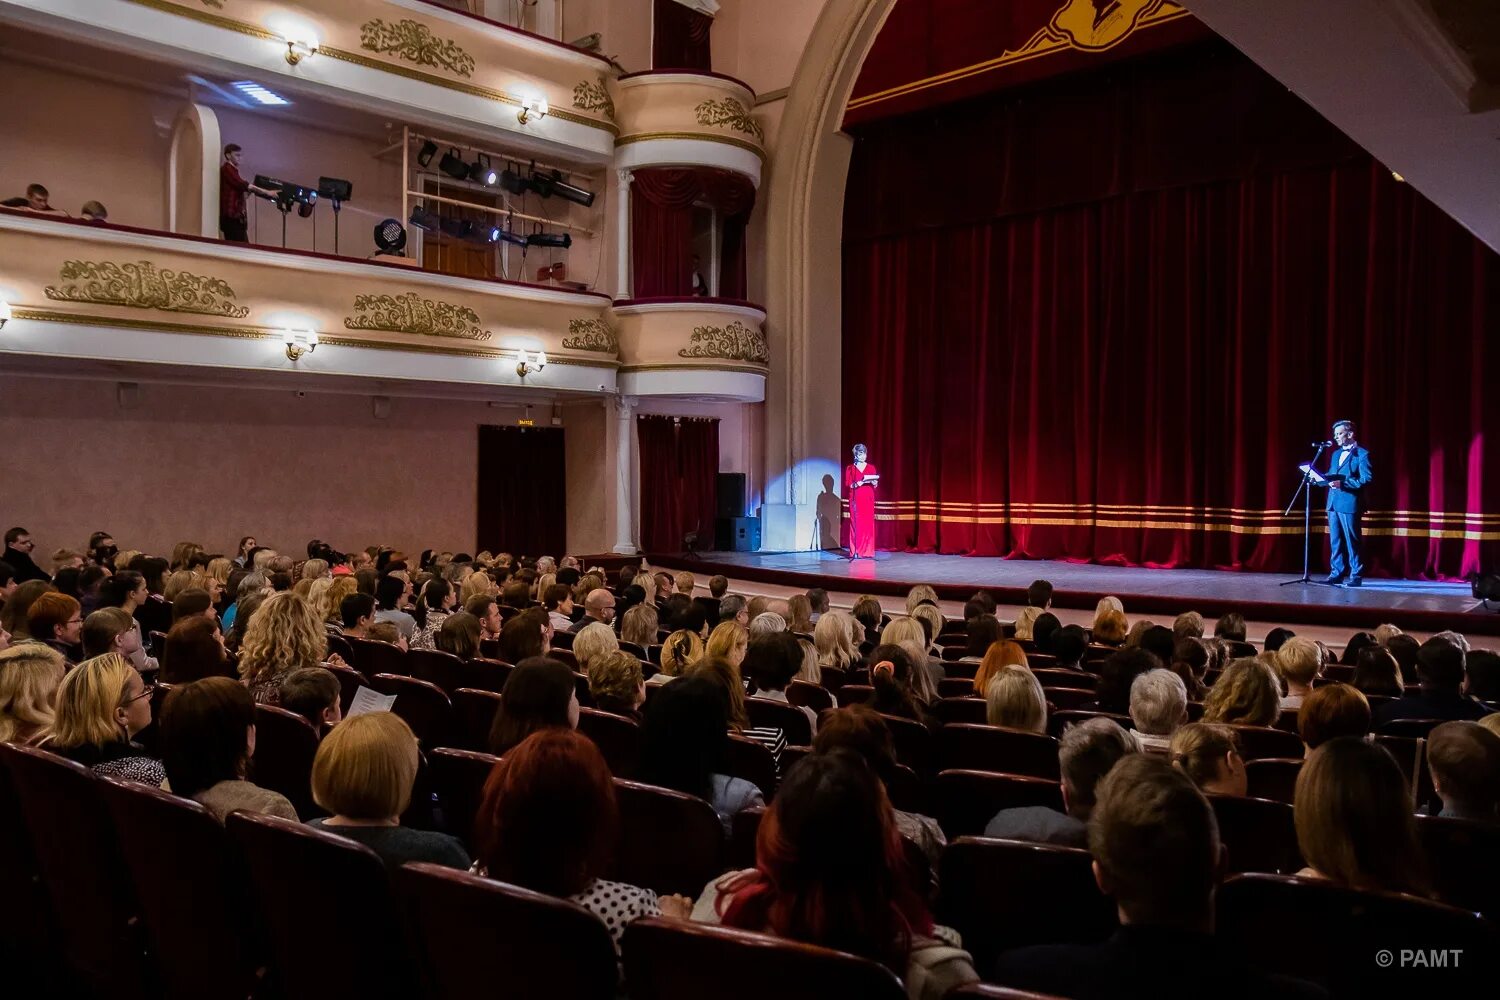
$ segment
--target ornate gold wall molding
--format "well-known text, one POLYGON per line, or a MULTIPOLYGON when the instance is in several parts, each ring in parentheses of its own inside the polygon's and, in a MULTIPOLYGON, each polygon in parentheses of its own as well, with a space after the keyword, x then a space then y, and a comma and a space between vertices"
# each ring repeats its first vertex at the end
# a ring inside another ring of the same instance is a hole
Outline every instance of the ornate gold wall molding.
POLYGON ((575 335, 562 340, 562 347, 571 350, 596 351, 610 353, 619 353, 619 343, 617 334, 603 319, 574 319, 569 322, 569 333, 575 335))
POLYGON ((695 106, 696 121, 701 125, 728 127, 755 137, 758 141, 764 141, 764 133, 761 125, 752 118, 748 108, 732 97, 719 99, 708 99, 695 106))
POLYGON ((364 23, 361 27, 361 48, 375 53, 392 54, 402 59, 421 65, 444 69, 464 77, 471 77, 476 64, 473 57, 454 41, 436 36, 426 25, 412 19, 404 18, 394 23, 377 18, 364 23))
POLYGON ((588 111, 598 111, 611 121, 616 121, 615 105, 608 92, 607 86, 603 77, 599 77, 596 82, 583 81, 575 85, 573 92, 573 107, 588 111))
POLYGON ((474 309, 437 300, 423 298, 413 291, 397 295, 381 294, 357 294, 354 303, 355 315, 344 319, 344 328, 371 330, 482 341, 488 341, 492 336, 490 331, 479 329, 480 320, 474 309))
POLYGON ((226 281, 215 277, 159 268, 149 261, 128 262, 68 260, 64 262, 59 273, 60 284, 46 286, 44 292, 48 299, 237 318, 248 316, 250 309, 232 302, 236 293, 226 281))
POLYGON ((725 326, 696 326, 691 336, 692 346, 678 350, 678 356, 686 358, 722 358, 728 360, 767 364, 769 360, 767 344, 763 333, 736 320, 725 326))

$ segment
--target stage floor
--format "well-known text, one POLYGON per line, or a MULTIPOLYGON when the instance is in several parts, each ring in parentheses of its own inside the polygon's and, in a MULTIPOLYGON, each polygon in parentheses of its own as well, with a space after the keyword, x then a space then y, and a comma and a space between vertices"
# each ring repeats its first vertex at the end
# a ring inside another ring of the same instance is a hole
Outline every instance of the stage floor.
POLYGON ((1092 609, 1102 595, 1119 596, 1129 616, 1141 614, 1172 615, 1191 609, 1212 618, 1234 609, 1254 620, 1348 626, 1352 629, 1371 629, 1386 621, 1417 632, 1453 629, 1468 633, 1500 635, 1500 612, 1484 610, 1465 583, 1367 579, 1360 589, 1297 583, 1281 586, 1298 575, 1183 569, 1149 569, 1073 563, 880 551, 874 560, 849 561, 836 552, 801 551, 797 552, 711 552, 692 557, 651 556, 653 564, 768 583, 897 596, 919 583, 931 584, 945 600, 964 601, 977 589, 988 589, 1002 606, 1023 605, 1025 588, 1035 579, 1048 579, 1056 589, 1054 605, 1062 608, 1092 609))

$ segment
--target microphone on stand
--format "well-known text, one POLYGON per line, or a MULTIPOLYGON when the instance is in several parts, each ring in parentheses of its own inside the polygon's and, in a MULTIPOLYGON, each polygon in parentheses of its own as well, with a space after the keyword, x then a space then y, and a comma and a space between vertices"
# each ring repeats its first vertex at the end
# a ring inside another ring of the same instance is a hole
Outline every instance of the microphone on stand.
POLYGON ((1317 448, 1324 448, 1331 447, 1336 443, 1331 440, 1325 440, 1323 441, 1316 441, 1310 442, 1310 446, 1317 448))

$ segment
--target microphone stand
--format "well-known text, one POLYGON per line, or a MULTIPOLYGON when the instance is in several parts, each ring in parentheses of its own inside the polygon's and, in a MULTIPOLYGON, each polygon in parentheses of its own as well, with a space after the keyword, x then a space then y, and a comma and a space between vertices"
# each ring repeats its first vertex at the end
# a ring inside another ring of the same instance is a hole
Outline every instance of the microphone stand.
MULTIPOLYGON (((1300 477, 1299 485, 1282 516, 1288 516, 1295 505, 1299 494, 1303 497, 1304 505, 1303 558, 1303 574, 1298 580, 1283 581, 1280 586, 1299 584, 1323 584, 1324 581, 1313 580, 1310 576, 1311 495, 1312 480, 1309 472, 1303 472, 1300 477)), ((1319 442, 1316 452, 1308 465, 1313 470, 1328 444, 1319 442)))

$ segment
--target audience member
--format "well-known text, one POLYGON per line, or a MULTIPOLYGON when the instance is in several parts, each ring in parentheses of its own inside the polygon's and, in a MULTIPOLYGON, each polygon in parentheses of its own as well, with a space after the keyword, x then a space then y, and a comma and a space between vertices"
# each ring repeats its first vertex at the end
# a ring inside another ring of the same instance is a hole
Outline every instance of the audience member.
POLYGON ((1306 697, 1298 714, 1298 731, 1305 745, 1305 754, 1331 739, 1344 736, 1363 738, 1369 733, 1371 725, 1371 708, 1365 696, 1354 686, 1342 683, 1333 683, 1319 687, 1306 697))
POLYGON ((580 632, 595 621, 611 627, 614 619, 616 602, 615 596, 609 590, 597 588, 588 592, 584 605, 585 615, 576 623, 571 625, 571 631, 575 633, 580 632))
POLYGON ((580 672, 588 673, 591 662, 595 657, 618 651, 620 647, 614 632, 609 626, 597 621, 588 625, 577 633, 573 642, 572 651, 577 662, 577 668, 580 672))
POLYGON ((769 750, 779 775, 782 756, 788 741, 783 729, 772 726, 754 727, 749 718, 745 683, 738 668, 724 659, 705 656, 692 667, 687 676, 704 678, 714 683, 722 691, 725 701, 728 728, 732 733, 761 744, 769 750))
POLYGON ((1370 647, 1363 650, 1359 655, 1350 683, 1365 695, 1391 699, 1400 698, 1405 694, 1397 661, 1389 648, 1370 647))
POLYGON ((1081 625, 1064 625, 1051 635, 1050 647, 1057 669, 1082 670, 1082 661, 1088 646, 1088 635, 1081 625))
POLYGON ((646 703, 642 734, 642 753, 639 774, 642 781, 697 796, 710 803, 719 817, 727 835, 736 812, 765 805, 761 791, 751 782, 724 773, 729 737, 729 704, 722 687, 707 677, 694 674, 665 687, 646 703))
POLYGON ((1021 610, 1016 618, 1014 635, 1017 640, 1030 641, 1033 637, 1033 625, 1037 617, 1050 608, 1053 595, 1053 585, 1045 580, 1035 580, 1027 587, 1026 604, 1021 610))
POLYGON ((654 606, 646 604, 639 604, 626 611, 621 619, 620 641, 634 643, 644 649, 657 644, 659 628, 658 614, 654 606))
POLYGON ((783 616, 773 611, 763 611, 752 619, 748 628, 748 634, 752 637, 780 633, 787 630, 787 622, 783 616))
POLYGON ((911 681, 914 671, 908 649, 896 644, 880 644, 869 655, 870 669, 870 682, 874 689, 873 706, 878 713, 915 720, 935 729, 936 721, 912 690, 911 681))
POLYGON ((24 643, 0 651, 0 743, 13 743, 21 745, 37 745, 52 735, 58 689, 66 668, 66 661, 57 651, 39 643, 24 643))
POLYGON ((1032 639, 1035 649, 1039 652, 1051 655, 1052 651, 1052 643, 1055 635, 1062 626, 1060 620, 1050 612, 1044 612, 1035 619, 1032 628, 1032 639))
POLYGON ((1278 720, 1281 707, 1278 681, 1271 667, 1258 658, 1246 657, 1232 661, 1209 690, 1204 702, 1203 721, 1252 726, 1270 726, 1278 720))
POLYGON ((1173 624, 1172 629, 1175 640, 1190 639, 1203 639, 1204 620, 1202 615, 1195 611, 1189 611, 1178 615, 1173 624))
POLYGON ((937 689, 939 683, 945 676, 945 669, 939 657, 932 656, 924 629, 916 619, 909 616, 892 618, 881 632, 879 641, 882 645, 897 644, 906 649, 913 668, 910 683, 913 694, 925 705, 930 705, 938 699, 937 689))
MULTIPOLYGON (((1418 655, 1420 644, 1414 636, 1402 634, 1391 637, 1385 644, 1385 649, 1394 657, 1399 669, 1400 684, 1417 684, 1419 680, 1417 670, 1418 655)), ((1399 691, 1396 696, 1401 696, 1399 691)))
POLYGON ((1045 698, 1040 683, 1028 667, 1016 665, 1005 665, 991 676, 985 688, 986 718, 988 725, 1040 734, 1047 731, 1047 710, 1045 698))
POLYGON ((159 725, 162 763, 173 793, 202 803, 221 822, 232 811, 268 814, 295 821, 299 818, 291 802, 282 795, 246 781, 256 737, 254 701, 244 686, 227 677, 207 677, 174 687, 163 704, 159 725))
POLYGON ((678 631, 669 635, 663 643, 660 659, 660 670, 647 683, 663 684, 684 674, 704 656, 704 646, 702 640, 694 633, 686 631, 678 631))
POLYGON ((1147 619, 1138 619, 1132 624, 1123 644, 1124 649, 1134 649, 1141 648, 1142 641, 1147 631, 1156 627, 1155 623, 1147 619))
POLYGON ((742 595, 730 594, 720 600, 719 611, 719 621, 733 621, 747 628, 749 624, 748 603, 742 595))
POLYGON ((1314 680, 1322 671, 1321 653, 1314 642, 1304 638, 1290 637, 1276 650, 1275 667, 1286 682, 1287 694, 1281 697, 1281 708, 1286 709, 1300 709, 1305 699, 1312 693, 1314 680))
POLYGON ((82 654, 86 659, 113 652, 123 656, 139 671, 155 663, 145 654, 138 624, 130 615, 120 608, 106 607, 90 613, 84 621, 81 631, 82 654))
POLYGON ((376 586, 376 597, 380 607, 375 616, 375 621, 386 621, 396 625, 402 636, 409 643, 416 630, 416 619, 405 610, 412 596, 412 585, 403 572, 400 576, 394 575, 387 575, 380 578, 376 586))
POLYGON ((308 603, 291 592, 271 594, 250 617, 239 653, 238 672, 258 703, 277 704, 282 681, 292 670, 320 665, 327 655, 327 634, 308 603))
POLYGON ((375 622, 376 606, 376 599, 369 595, 356 592, 342 598, 339 608, 342 635, 363 639, 368 638, 368 629, 375 622))
POLYGON ((461 842, 448 834, 401 827, 400 818, 408 807, 418 767, 419 754, 417 741, 407 723, 390 712, 371 712, 343 720, 322 740, 313 763, 311 786, 314 802, 332 815, 310 821, 310 825, 361 843, 375 852, 393 870, 410 861, 430 862, 466 871, 470 860, 461 842))
POLYGON ((1165 754, 1169 752, 1172 734, 1187 721, 1187 693, 1185 684, 1178 675, 1164 668, 1157 668, 1138 675, 1131 684, 1129 707, 1137 741, 1143 751, 1165 754))
POLYGON ((1492 823, 1500 822, 1500 738, 1478 723, 1466 720, 1445 722, 1435 727, 1427 737, 1427 761, 1435 790, 1442 803, 1441 816, 1492 823))
POLYGON ((543 596, 544 609, 548 612, 550 624, 554 630, 567 631, 572 630, 574 605, 572 588, 564 584, 554 584, 545 589, 543 596))
POLYGON ((333 672, 323 667, 309 667, 295 670, 285 676, 280 687, 280 707, 302 716, 321 734, 342 721, 342 693, 338 678, 333 672))
POLYGON ((990 820, 985 829, 985 836, 1080 847, 1087 846, 1087 822, 1094 807, 1096 786, 1121 759, 1137 751, 1132 737, 1114 721, 1106 718, 1092 718, 1066 728, 1061 738, 1058 755, 1065 813, 1043 806, 1026 806, 1003 809, 990 820))
POLYGON ((1290 628, 1278 627, 1268 631, 1262 646, 1265 653, 1272 653, 1280 651, 1288 640, 1295 637, 1295 633, 1290 628))
POLYGON ((1215 637, 1231 641, 1243 643, 1247 641, 1247 625, 1243 616, 1237 612, 1229 612, 1219 618, 1215 625, 1214 633, 1215 637))
MULTIPOLYGON (((742 673, 747 675, 756 687, 756 696, 788 705, 786 688, 801 670, 803 661, 801 643, 789 632, 772 633, 751 638, 742 666, 742 673)), ((803 705, 799 710, 807 717, 812 733, 816 734, 818 727, 817 714, 803 705)))
POLYGON ((1111 997, 1195 998, 1205 996, 1249 998, 1323 996, 1322 991, 1302 982, 1264 974, 1238 959, 1233 943, 1214 938, 1215 893, 1222 874, 1222 849, 1214 811, 1193 784, 1159 758, 1140 754, 1122 761, 1098 786, 1098 801, 1088 825, 1088 846, 1094 858, 1094 876, 1101 890, 1115 899, 1121 927, 1103 943, 1035 946, 1002 953, 992 980, 1010 987, 1088 1000, 1111 997))
POLYGON ((200 616, 186 619, 176 624, 168 634, 164 645, 161 666, 161 681, 173 684, 190 682, 209 677, 231 677, 236 672, 225 647, 223 635, 216 622, 200 616))
POLYGON ((791 631, 810 635, 815 627, 812 618, 812 604, 805 594, 796 594, 789 597, 787 603, 790 614, 787 620, 787 629, 791 631))
POLYGON ((38 183, 31 183, 26 187, 25 206, 26 210, 37 213, 68 217, 68 213, 49 205, 49 192, 44 186, 38 183))
POLYGON ((172 603, 172 624, 194 617, 211 618, 217 625, 218 619, 210 592, 200 587, 188 587, 178 592, 172 603))
POLYGON ((1465 668, 1466 677, 1463 691, 1469 697, 1492 704, 1500 703, 1500 654, 1494 651, 1474 649, 1467 654, 1465 668))
POLYGON ((687 917, 693 904, 684 896, 657 897, 651 890, 603 879, 619 834, 618 809, 610 770, 596 746, 586 737, 568 730, 550 729, 529 736, 493 767, 476 816, 477 860, 482 872, 492 878, 571 901, 593 913, 605 924, 618 952, 621 935, 632 920, 645 916, 687 917))
POLYGON ((79 602, 72 597, 52 591, 39 594, 26 611, 26 634, 33 640, 45 643, 64 655, 71 662, 77 662, 83 659, 81 641, 83 619, 79 602))
POLYGON ((852 669, 860 660, 858 644, 854 637, 856 630, 862 635, 863 629, 853 617, 842 611, 828 611, 820 616, 814 628, 814 641, 818 654, 819 669, 833 668, 844 671, 852 669))
POLYGON ((852 616, 864 627, 865 633, 859 644, 867 643, 876 643, 878 631, 884 618, 884 613, 878 600, 868 595, 860 597, 853 605, 851 610, 852 616))
POLYGON ((1097 710, 1122 715, 1128 714, 1131 687, 1136 677, 1151 670, 1164 666, 1155 655, 1138 648, 1120 649, 1106 657, 1100 665, 1099 678, 1095 689, 1097 710))
POLYGON ((830 610, 830 602, 827 590, 822 588, 813 588, 805 592, 811 607, 810 618, 814 625, 830 610))
POLYGON ((640 723, 643 719, 640 709, 645 700, 645 683, 642 665, 639 659, 630 653, 617 649, 591 657, 587 671, 590 696, 595 709, 627 717, 640 723))
POLYGON ((458 611, 445 618, 435 637, 434 644, 436 650, 454 655, 465 661, 479 657, 482 630, 479 619, 465 611, 458 611))
POLYGON ((52 737, 44 748, 90 768, 96 773, 159 786, 166 776, 161 764, 131 740, 152 722, 151 689, 123 657, 113 653, 84 661, 64 675, 58 687, 52 737))
POLYGON ((738 669, 742 668, 748 651, 750 635, 747 629, 732 621, 718 623, 705 644, 704 655, 722 658, 738 669))
MULTIPOLYGON (((887 789, 888 794, 902 769, 896 758, 893 737, 888 726, 878 713, 868 706, 856 704, 828 712, 818 730, 814 743, 815 753, 829 753, 840 749, 854 752, 862 756, 887 789)), ((905 811, 892 807, 898 833, 921 848, 933 870, 937 869, 946 838, 939 824, 930 816, 905 811)))
POLYGON ((1476 720, 1489 713, 1483 705, 1465 696, 1461 691, 1465 676, 1465 650, 1438 635, 1421 644, 1418 654, 1417 673, 1421 689, 1419 694, 1405 696, 1380 706, 1375 713, 1376 725, 1399 719, 1476 720))
POLYGON ((507 679, 502 700, 490 731, 489 750, 493 755, 502 756, 534 732, 551 727, 576 729, 580 710, 574 673, 561 661, 535 656, 520 661, 507 679))
POLYGON ((9 633, 13 641, 17 642, 32 638, 28 628, 28 615, 31 607, 42 595, 55 592, 51 583, 45 580, 30 580, 16 586, 0 610, 0 630, 9 633))
POLYGON ((1174 646, 1169 668, 1183 680, 1189 701, 1201 702, 1208 691, 1204 681, 1206 676, 1209 656, 1206 644, 1200 638, 1186 637, 1178 639, 1174 646))
POLYGON ((864 759, 849 750, 812 754, 792 768, 761 823, 756 844, 756 868, 720 878, 707 887, 693 909, 692 919, 761 932, 856 954, 881 963, 905 980, 908 995, 916 1000, 939 1000, 956 986, 977 980, 970 956, 956 945, 957 934, 934 925, 920 894, 911 883, 894 817, 880 780, 864 759))
POLYGON ((1124 643, 1129 633, 1129 626, 1123 613, 1113 609, 1106 609, 1097 614, 1092 629, 1092 641, 1097 644, 1108 646, 1119 647, 1124 643))
POLYGON ((416 603, 413 616, 416 623, 416 630, 409 641, 409 649, 434 649, 436 635, 444 620, 456 606, 456 595, 451 585, 443 580, 434 577, 424 585, 420 596, 416 603))
POLYGON ((1376 638, 1372 632, 1361 631, 1356 633, 1346 642, 1341 660, 1342 664, 1351 665, 1356 663, 1360 654, 1366 649, 1379 648, 1376 638))
POLYGON ((541 609, 531 608, 510 618, 501 628, 499 657, 505 662, 518 664, 523 660, 535 657, 544 657, 550 653, 551 632, 545 613, 541 609))
POLYGON ((1405 779, 1393 758, 1382 748, 1351 736, 1329 740, 1310 753, 1297 776, 1294 800, 1295 825, 1300 852, 1307 865, 1298 875, 1327 879, 1357 889, 1428 894, 1426 864, 1419 845, 1405 779))
POLYGON ((966 643, 963 659, 971 661, 982 660, 994 644, 1002 640, 1003 632, 999 621, 993 615, 981 614, 966 620, 966 643))
POLYGON ((1168 755, 1172 765, 1182 771, 1205 793, 1243 796, 1247 794, 1248 781, 1244 761, 1239 752, 1238 739, 1232 727, 1222 724, 1200 722, 1183 725, 1175 732, 1169 745, 1168 755))

